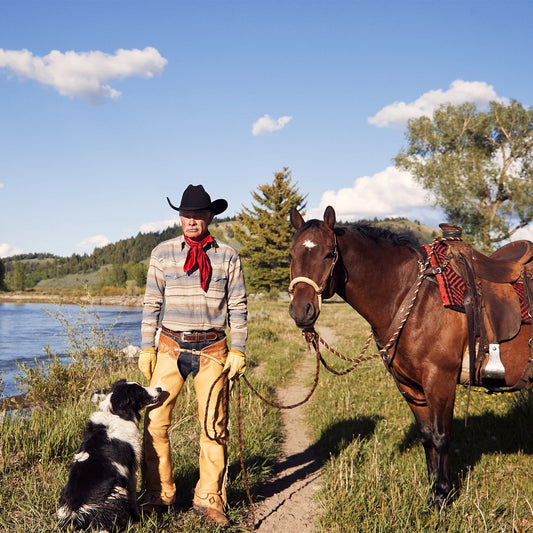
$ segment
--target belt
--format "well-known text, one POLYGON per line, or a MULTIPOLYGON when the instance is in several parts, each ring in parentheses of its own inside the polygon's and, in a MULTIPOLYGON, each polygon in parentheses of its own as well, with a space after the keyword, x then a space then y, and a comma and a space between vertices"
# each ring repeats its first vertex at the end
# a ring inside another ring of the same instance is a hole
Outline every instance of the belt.
POLYGON ((215 330, 202 331, 198 331, 184 332, 174 331, 162 326, 162 332, 171 336, 184 342, 198 342, 213 341, 223 337, 225 334, 224 332, 215 330))

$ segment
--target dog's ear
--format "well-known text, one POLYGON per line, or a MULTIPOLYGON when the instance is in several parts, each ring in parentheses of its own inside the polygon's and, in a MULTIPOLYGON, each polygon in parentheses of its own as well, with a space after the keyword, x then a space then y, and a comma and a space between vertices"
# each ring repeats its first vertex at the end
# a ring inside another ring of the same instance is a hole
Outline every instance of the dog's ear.
POLYGON ((112 411, 117 414, 122 413, 126 409, 130 407, 132 403, 131 398, 131 387, 127 383, 126 379, 121 379, 114 383, 112 386, 111 403, 112 411))
POLYGON ((125 384, 126 383, 126 379, 123 378, 117 381, 112 384, 112 390, 116 390, 116 388, 120 386, 125 384))

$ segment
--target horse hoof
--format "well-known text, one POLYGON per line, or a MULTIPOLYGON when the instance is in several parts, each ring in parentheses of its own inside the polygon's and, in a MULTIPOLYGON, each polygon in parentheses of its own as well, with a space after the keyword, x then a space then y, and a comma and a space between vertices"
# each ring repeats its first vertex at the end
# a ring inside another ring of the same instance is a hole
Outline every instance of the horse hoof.
POLYGON ((440 513, 441 512, 445 511, 448 500, 448 496, 442 495, 434 495, 428 499, 427 503, 427 507, 425 512, 428 514, 434 513, 436 511, 440 513))

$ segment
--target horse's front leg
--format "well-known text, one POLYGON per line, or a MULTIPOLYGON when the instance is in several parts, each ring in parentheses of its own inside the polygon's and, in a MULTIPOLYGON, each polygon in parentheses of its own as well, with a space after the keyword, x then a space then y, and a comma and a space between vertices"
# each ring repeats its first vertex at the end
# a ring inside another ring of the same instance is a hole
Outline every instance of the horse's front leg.
POLYGON ((425 451, 429 480, 432 485, 433 495, 432 505, 443 507, 452 488, 450 479, 449 450, 452 434, 453 413, 455 394, 455 381, 450 385, 438 380, 433 387, 425 388, 426 406, 418 406, 411 403, 409 404, 414 414, 425 451))

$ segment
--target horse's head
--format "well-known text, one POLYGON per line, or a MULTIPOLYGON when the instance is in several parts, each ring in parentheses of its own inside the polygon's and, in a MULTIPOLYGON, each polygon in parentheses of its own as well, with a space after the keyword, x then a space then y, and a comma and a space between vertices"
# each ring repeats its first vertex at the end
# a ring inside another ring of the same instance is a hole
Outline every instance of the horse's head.
POLYGON ((335 210, 329 206, 325 209, 323 222, 315 219, 305 222, 300 214, 295 208, 290 211, 290 221, 297 231, 294 238, 290 253, 291 282, 288 289, 292 299, 288 311, 298 327, 307 330, 312 329, 320 313, 322 299, 332 297, 335 291, 335 281, 334 270, 338 256, 336 236, 334 231, 335 219, 335 210))

